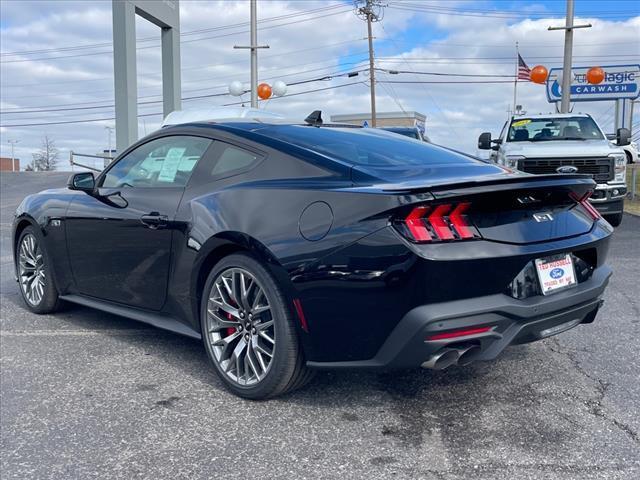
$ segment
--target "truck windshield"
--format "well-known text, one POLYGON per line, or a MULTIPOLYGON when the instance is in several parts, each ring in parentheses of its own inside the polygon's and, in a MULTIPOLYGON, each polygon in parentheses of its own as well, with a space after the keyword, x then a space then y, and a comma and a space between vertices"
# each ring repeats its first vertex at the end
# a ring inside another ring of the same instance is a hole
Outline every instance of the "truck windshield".
POLYGON ((519 118, 512 120, 507 137, 507 141, 512 142, 570 140, 600 140, 604 138, 600 130, 592 118, 588 117, 551 117, 547 118, 519 118))

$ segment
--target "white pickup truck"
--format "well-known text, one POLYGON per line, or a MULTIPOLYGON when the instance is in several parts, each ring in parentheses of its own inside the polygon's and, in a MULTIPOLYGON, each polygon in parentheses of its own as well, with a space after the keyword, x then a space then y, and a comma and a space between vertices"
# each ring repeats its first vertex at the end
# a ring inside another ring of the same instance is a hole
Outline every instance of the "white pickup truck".
POLYGON ((597 183, 596 189, 590 200, 594 206, 614 227, 621 223, 623 215, 623 204, 627 191, 625 180, 626 166, 627 161, 625 153, 621 147, 629 144, 630 131, 621 127, 616 134, 616 145, 609 140, 591 116, 584 114, 540 114, 538 115, 513 116, 506 122, 498 138, 493 140, 489 132, 481 133, 478 142, 478 149, 491 150, 490 159, 497 163, 532 174, 569 173, 590 174, 597 183))

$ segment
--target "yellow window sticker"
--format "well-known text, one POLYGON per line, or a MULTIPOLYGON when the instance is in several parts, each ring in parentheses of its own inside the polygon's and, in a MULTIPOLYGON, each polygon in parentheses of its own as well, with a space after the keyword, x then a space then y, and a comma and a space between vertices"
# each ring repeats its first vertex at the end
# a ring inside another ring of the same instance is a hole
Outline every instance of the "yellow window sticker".
POLYGON ((523 126, 529 123, 533 120, 529 119, 521 119, 523 120, 519 120, 512 123, 512 127, 518 127, 523 126))

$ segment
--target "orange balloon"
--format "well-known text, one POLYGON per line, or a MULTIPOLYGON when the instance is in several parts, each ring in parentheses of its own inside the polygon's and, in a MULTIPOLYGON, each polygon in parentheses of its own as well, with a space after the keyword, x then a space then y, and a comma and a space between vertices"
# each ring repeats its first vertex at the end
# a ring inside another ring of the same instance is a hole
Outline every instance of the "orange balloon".
POLYGON ((535 83, 542 84, 546 82, 548 75, 548 71, 545 67, 541 65, 537 65, 531 70, 530 77, 531 81, 535 83))
POLYGON ((258 85, 257 90, 258 95, 261 99, 265 100, 271 97, 272 93, 272 89, 270 85, 266 83, 262 83, 258 85))
POLYGON ((605 78, 605 74, 604 70, 600 67, 592 67, 587 71, 586 78, 589 84, 598 84, 602 82, 605 78))

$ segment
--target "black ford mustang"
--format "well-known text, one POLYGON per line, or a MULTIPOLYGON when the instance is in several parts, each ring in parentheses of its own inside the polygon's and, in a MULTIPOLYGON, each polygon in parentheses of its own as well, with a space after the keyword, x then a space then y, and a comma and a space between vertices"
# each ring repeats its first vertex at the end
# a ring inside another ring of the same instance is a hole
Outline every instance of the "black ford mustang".
POLYGON ((27 197, 18 208, 14 224, 15 265, 21 291, 28 308, 37 313, 54 312, 64 300, 122 315, 202 340, 218 375, 233 392, 247 398, 269 398, 303 385, 316 368, 440 368, 495 358, 507 345, 537 340, 594 320, 612 270, 604 264, 612 229, 586 201, 595 184, 589 177, 578 175, 525 175, 429 144, 375 129, 251 121, 195 122, 164 128, 134 144, 96 178, 88 172, 72 174, 67 188, 47 191, 27 197))

